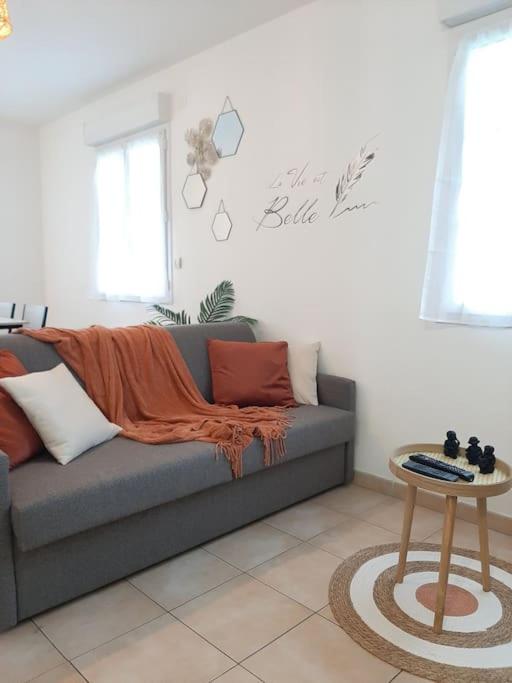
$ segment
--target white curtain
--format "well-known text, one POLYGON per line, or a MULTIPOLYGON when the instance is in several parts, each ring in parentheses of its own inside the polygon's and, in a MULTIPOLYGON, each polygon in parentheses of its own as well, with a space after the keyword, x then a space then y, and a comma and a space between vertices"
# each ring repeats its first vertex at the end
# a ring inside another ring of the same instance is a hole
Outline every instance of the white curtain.
POLYGON ((169 255, 168 225, 166 203, 166 131, 158 130, 106 147, 98 152, 95 179, 96 186, 98 231, 97 239, 96 288, 98 296, 111 300, 155 302, 169 300, 169 255))
POLYGON ((506 27, 481 32, 465 40, 457 52, 450 78, 434 193, 431 231, 420 318, 430 321, 491 326, 512 327, 512 28, 506 27))

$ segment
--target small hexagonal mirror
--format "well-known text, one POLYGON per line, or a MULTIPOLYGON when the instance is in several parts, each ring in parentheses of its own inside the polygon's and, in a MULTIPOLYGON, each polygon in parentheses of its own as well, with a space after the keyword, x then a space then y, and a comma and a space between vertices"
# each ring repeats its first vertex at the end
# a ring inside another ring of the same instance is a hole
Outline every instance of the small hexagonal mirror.
POLYGON ((232 156, 236 154, 241 140, 244 133, 244 128, 239 116, 237 110, 233 108, 230 100, 227 97, 222 113, 218 116, 212 136, 212 140, 218 155, 221 158, 232 156))
POLYGON ((188 208, 191 209, 200 208, 202 205, 207 191, 207 187, 201 174, 196 172, 188 175, 183 186, 182 193, 184 200, 188 208))
POLYGON ((221 201, 217 212, 212 223, 211 228, 215 238, 218 241, 225 241, 229 238, 232 227, 232 223, 228 214, 225 210, 223 201, 221 201))

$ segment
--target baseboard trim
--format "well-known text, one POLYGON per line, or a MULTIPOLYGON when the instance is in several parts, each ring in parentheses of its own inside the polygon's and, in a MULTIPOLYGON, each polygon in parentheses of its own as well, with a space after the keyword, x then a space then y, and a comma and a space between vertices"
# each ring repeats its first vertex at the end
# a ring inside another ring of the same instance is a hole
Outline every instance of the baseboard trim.
MULTIPOLYGON (((407 485, 398 480, 394 480, 355 470, 354 483, 362 487, 404 500, 407 485)), ((417 504, 436 511, 444 512, 445 498, 441 495, 420 489, 417 491, 417 504)), ((512 536, 512 517, 490 511, 487 516, 489 528, 512 536)), ((457 517, 469 522, 477 523, 477 514, 475 506, 460 501, 457 507, 457 517)))

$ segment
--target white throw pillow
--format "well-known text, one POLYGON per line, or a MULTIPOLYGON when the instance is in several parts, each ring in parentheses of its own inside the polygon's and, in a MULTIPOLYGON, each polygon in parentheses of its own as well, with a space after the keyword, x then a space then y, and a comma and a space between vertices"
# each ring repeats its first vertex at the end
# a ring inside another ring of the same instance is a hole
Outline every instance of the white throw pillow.
POLYGON ((296 344, 292 343, 288 345, 288 368, 294 397, 297 403, 309 405, 318 405, 317 386, 317 377, 318 357, 320 346, 320 342, 304 344, 296 344))
POLYGON ((59 463, 66 464, 90 448, 111 439, 121 431, 121 427, 110 423, 78 383, 64 364, 60 364, 51 370, 31 373, 23 376, 0 379, 0 386, 5 389, 22 409, 47 448, 59 463))

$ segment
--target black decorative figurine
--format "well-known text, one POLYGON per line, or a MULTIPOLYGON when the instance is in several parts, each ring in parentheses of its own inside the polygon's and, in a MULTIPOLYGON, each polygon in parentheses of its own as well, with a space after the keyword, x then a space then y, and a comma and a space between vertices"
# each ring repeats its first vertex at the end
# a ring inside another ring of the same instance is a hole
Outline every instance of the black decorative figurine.
POLYGON ((460 441, 457 438, 457 434, 453 431, 449 431, 446 433, 447 438, 444 443, 444 455, 453 458, 457 458, 459 454, 460 441))
POLYGON ((482 456, 482 450, 479 445, 479 439, 476 437, 470 437, 469 442, 470 445, 466 448, 466 456, 470 465, 478 465, 480 456, 482 456))
POLYGON ((496 458, 494 454, 494 447, 489 445, 485 445, 483 453, 479 456, 478 463, 481 474, 489 474, 493 472, 495 468, 496 458))

